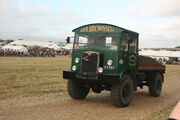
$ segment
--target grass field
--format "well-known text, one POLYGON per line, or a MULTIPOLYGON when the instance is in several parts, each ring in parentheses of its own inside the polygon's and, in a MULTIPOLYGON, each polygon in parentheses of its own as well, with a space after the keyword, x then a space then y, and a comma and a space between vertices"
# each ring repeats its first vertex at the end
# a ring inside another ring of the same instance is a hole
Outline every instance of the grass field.
POLYGON ((8 99, 13 98, 29 96, 36 95, 40 95, 50 93, 60 93, 66 91, 66 81, 62 79, 62 71, 63 69, 67 69, 70 65, 70 57, 66 57, 62 56, 63 57, 54 57, 56 58, 48 57, 19 57, 0 57, 0 100, 8 99))
MULTIPOLYGON (((65 93, 66 91, 66 80, 63 80, 62 75, 62 71, 66 69, 70 66, 70 61, 71 63, 70 57, 66 56, 62 56, 58 57, 53 57, 55 58, 49 57, 0 57, 0 100, 5 100, 17 98, 22 97, 39 96, 56 93, 57 94, 65 93)), ((155 120, 166 119, 171 111, 175 105, 176 104, 171 104, 173 105, 170 105, 159 113, 157 113, 153 114, 150 118, 150 120, 155 120)), ((172 65, 168 65, 167 68, 166 72, 165 77, 168 76, 172 75, 179 74, 180 68, 180 66, 172 65)))

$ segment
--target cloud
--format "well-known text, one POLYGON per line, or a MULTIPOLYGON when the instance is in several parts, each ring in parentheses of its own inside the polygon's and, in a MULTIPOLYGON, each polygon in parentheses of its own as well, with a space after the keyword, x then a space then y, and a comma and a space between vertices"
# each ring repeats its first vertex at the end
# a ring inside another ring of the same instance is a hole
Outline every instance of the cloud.
POLYGON ((138 18, 139 21, 135 21, 140 24, 137 25, 138 30, 140 33, 140 47, 154 47, 152 48, 159 47, 174 47, 180 45, 180 39, 179 41, 180 35, 180 0, 138 0, 137 3, 140 6, 135 6, 130 9, 126 10, 125 12, 138 18))
POLYGON ((12 6, 11 2, 7 1, 9 0, 5 1, 7 0, 3 0, 1 1, 0 2, 0 11, 1 15, 3 15, 7 12, 9 12, 9 8, 13 7, 12 6))
MULTIPOLYGON (((37 2, 25 0, 0 0, 0 38, 5 38, 16 39, 21 38, 35 40, 53 40, 57 41, 64 40, 67 36, 71 34, 72 29, 83 24, 87 24, 91 22, 107 22, 118 25, 122 25, 122 27, 126 27, 139 32, 140 34, 140 47, 174 47, 178 44, 180 44, 178 39, 180 38, 180 0, 138 0, 131 4, 128 1, 128 6, 123 6, 122 8, 126 10, 122 12, 121 7, 115 7, 116 8, 108 11, 103 8, 97 12, 97 6, 93 6, 95 10, 90 11, 91 15, 88 14, 88 10, 84 8, 78 9, 83 4, 78 4, 71 6, 62 6, 66 3, 62 2, 61 7, 53 6, 55 4, 49 4, 49 1, 37 2), (116 13, 118 10, 121 11, 121 15, 116 13)), ((105 6, 109 5, 108 2, 103 2, 103 5, 100 6, 105 6)), ((111 2, 112 4, 116 4, 116 2, 111 2)))
POLYGON ((41 24, 49 25, 53 25, 53 26, 61 24, 66 25, 78 24, 78 23, 82 22, 82 18, 81 20, 80 17, 75 13, 71 10, 69 9, 61 9, 60 12, 58 12, 56 16, 52 16, 48 18, 46 17, 42 18, 44 17, 38 19, 38 22, 41 24))
POLYGON ((165 23, 162 23, 159 27, 158 25, 158 29, 165 31, 163 30, 172 31, 180 30, 180 19, 178 18, 173 18, 175 19, 171 19, 165 23))
POLYGON ((75 13, 71 10, 69 9, 61 9, 59 15, 61 19, 60 22, 65 23, 77 24, 81 22, 82 22, 82 18, 81 20, 80 17, 75 13))
POLYGON ((139 5, 138 7, 134 7, 128 10, 126 10, 130 13, 139 14, 137 15, 144 16, 162 16, 166 17, 168 16, 170 17, 175 16, 179 16, 180 18, 180 0, 140 0, 138 1, 137 1, 139 5))
POLYGON ((148 27, 143 28, 140 32, 140 46, 153 48, 158 47, 175 47, 180 45, 180 27, 180 21, 176 19, 170 20, 171 21, 164 22, 156 26, 150 27, 146 28, 148 27))
POLYGON ((9 39, 19 39, 19 38, 35 40, 52 40, 57 41, 64 40, 66 36, 68 36, 69 32, 73 28, 69 29, 72 25, 79 23, 82 20, 70 9, 63 9, 59 11, 53 11, 51 7, 53 7, 47 4, 43 3, 37 3, 35 4, 31 2, 22 0, 17 2, 18 1, 14 2, 9 0, 1 0, 0 3, 0 38, 9 39))

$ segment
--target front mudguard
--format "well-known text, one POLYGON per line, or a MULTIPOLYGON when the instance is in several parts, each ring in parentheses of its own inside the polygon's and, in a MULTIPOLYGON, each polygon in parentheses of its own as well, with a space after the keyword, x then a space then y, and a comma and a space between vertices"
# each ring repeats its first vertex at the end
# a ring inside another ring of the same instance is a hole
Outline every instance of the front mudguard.
POLYGON ((120 80, 124 74, 127 74, 131 76, 133 80, 133 83, 134 91, 137 91, 137 80, 136 71, 135 71, 131 69, 126 69, 128 70, 123 70, 125 71, 121 72, 120 76, 120 80))

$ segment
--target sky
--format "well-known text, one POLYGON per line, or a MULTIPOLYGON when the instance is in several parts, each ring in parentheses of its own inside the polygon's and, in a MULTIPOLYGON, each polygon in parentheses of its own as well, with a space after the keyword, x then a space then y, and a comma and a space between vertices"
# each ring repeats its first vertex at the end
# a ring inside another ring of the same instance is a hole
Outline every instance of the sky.
POLYGON ((106 23, 116 25, 139 33, 139 48, 172 48, 180 45, 180 0, 0 0, 0 38, 5 39, 20 39, 29 40, 52 41, 65 41, 66 37, 73 35, 72 30, 73 29, 86 24, 95 23, 106 23))

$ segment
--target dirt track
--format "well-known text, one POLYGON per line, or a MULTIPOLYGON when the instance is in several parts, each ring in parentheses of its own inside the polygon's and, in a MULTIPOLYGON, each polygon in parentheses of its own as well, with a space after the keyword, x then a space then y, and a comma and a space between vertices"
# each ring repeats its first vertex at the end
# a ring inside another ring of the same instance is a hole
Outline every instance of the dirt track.
POLYGON ((148 90, 144 89, 134 93, 134 99, 132 103, 128 107, 124 108, 117 108, 112 105, 110 96, 110 92, 104 92, 100 94, 96 94, 92 93, 88 95, 87 99, 79 101, 72 100, 68 95, 63 95, 59 94, 53 95, 49 95, 40 97, 22 98, 14 100, 4 100, 0 101, 0 119, 5 120, 119 120, 134 120, 145 119, 153 113, 158 112, 168 105, 180 99, 180 74, 175 76, 170 76, 166 77, 163 87, 162 95, 158 98, 155 98, 148 96, 148 90))

